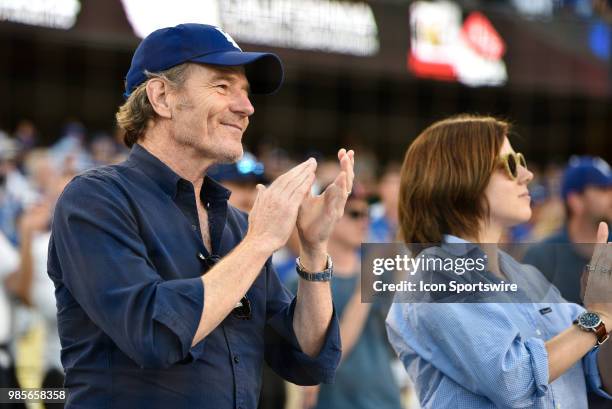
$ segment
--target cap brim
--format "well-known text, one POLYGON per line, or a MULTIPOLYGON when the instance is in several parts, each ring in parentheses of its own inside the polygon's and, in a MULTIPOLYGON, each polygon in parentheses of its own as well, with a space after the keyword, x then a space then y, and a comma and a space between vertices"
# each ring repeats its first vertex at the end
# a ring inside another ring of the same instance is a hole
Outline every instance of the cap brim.
POLYGON ((213 53, 191 59, 190 61, 195 62, 213 65, 226 66, 244 66, 246 76, 249 82, 252 94, 271 94, 277 91, 283 83, 284 76, 284 72, 281 60, 277 55, 270 53, 230 51, 213 53))

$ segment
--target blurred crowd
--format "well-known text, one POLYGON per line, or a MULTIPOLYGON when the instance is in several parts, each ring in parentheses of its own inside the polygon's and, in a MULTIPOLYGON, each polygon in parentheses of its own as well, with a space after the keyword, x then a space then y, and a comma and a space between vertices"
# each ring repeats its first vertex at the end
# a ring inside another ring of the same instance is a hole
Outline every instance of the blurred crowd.
MULTIPOLYGON (((77 174, 95 166, 117 163, 125 159, 130 152, 120 143, 120 136, 103 133, 91 134, 78 122, 68 123, 56 143, 42 148, 34 123, 22 120, 13 132, 0 132, 0 369, 0 387, 15 386, 20 381, 28 386, 61 387, 63 380, 53 284, 46 274, 47 248, 54 205, 66 184, 77 174), (40 351, 20 353, 20 344, 34 329, 40 333, 40 351), (20 370, 25 359, 38 353, 30 372, 20 370), (29 375, 37 381, 24 381, 29 375)), ((370 153, 356 149, 356 182, 342 218, 332 235, 329 251, 334 263, 333 298, 339 315, 343 347, 342 361, 334 385, 300 388, 286 385, 269 370, 264 375, 261 408, 351 408, 355 407, 414 408, 418 407, 402 366, 398 362, 388 344, 384 324, 388 303, 361 303, 360 280, 360 245, 365 242, 390 242, 396 240, 398 217, 397 213, 401 163, 381 163, 370 153), (366 375, 376 373, 375 381, 366 375), (368 402, 361 406, 354 402, 368 402)), ((528 162, 536 177, 529 187, 533 210, 532 220, 506 232, 505 242, 538 242, 567 229, 566 216, 611 218, 610 187, 606 188, 603 196, 595 194, 577 204, 568 200, 572 192, 583 192, 598 166, 604 173, 607 165, 602 159, 582 157, 567 163, 560 163, 535 168, 528 162), (578 169, 578 176, 567 182, 568 169, 578 169)), ((240 210, 249 211, 256 197, 256 185, 268 183, 303 159, 278 147, 259 146, 255 156, 247 151, 237 164, 217 165, 208 174, 233 191, 229 201, 240 210)), ((296 288, 295 259, 299 251, 299 241, 295 231, 284 248, 274 254, 273 261, 279 276, 289 289, 296 288)), ((319 157, 314 193, 322 192, 338 172, 336 158, 319 157)))

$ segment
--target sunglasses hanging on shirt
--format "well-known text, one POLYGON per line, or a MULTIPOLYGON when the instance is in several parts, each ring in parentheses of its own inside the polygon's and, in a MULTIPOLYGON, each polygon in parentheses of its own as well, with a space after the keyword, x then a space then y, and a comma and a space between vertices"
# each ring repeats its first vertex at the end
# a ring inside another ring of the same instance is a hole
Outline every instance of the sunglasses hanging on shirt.
POLYGON ((250 301, 246 294, 236 305, 234 309, 232 310, 232 314, 237 318, 243 320, 250 320, 252 317, 252 313, 250 301))

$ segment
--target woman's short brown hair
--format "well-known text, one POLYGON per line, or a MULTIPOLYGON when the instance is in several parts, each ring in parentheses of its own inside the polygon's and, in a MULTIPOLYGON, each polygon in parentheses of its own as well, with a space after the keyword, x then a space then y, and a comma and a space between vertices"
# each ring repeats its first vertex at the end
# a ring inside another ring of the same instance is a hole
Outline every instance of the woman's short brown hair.
POLYGON ((116 114, 116 118, 117 124, 124 134, 124 142, 129 148, 140 139, 144 134, 150 121, 156 117, 156 113, 149 101, 146 90, 146 85, 149 79, 154 78, 163 78, 171 87, 180 88, 184 83, 189 63, 184 63, 161 72, 153 73, 146 71, 147 80, 132 91, 125 103, 121 106, 116 114))
POLYGON ((483 195, 497 163, 497 158, 510 127, 508 123, 492 117, 471 115, 460 115, 436 122, 423 131, 413 142, 406 153, 401 172, 399 207, 400 237, 405 243, 440 243, 443 234, 451 234, 464 237, 477 238, 481 219, 485 220, 489 212, 488 203, 483 195))

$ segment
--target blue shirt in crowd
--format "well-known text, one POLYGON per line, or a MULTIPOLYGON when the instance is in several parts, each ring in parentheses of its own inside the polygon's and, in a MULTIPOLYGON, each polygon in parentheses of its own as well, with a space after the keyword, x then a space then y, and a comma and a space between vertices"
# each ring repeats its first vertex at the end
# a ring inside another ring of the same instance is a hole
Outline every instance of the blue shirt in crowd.
MULTIPOLYGON (((578 303, 582 303, 580 292, 580 280, 583 271, 590 258, 582 254, 579 250, 579 246, 586 246, 583 244, 576 244, 572 242, 569 236, 567 224, 562 229, 543 240, 539 243, 531 245, 527 251, 523 259, 523 263, 533 265, 544 274, 549 281, 557 287, 563 297, 570 302, 578 303)), ((612 241, 612 231, 608 239, 608 241, 612 241)))
MULTIPOLYGON (((392 373, 391 363, 395 359, 385 332, 385 317, 389 308, 390 300, 381 298, 374 301, 362 329, 353 347, 338 368, 333 385, 321 385, 317 400, 316 409, 401 409, 400 389, 392 373)), ((361 285, 360 273, 350 276, 334 276, 332 283, 332 293, 336 310, 341 317, 357 286, 361 285)), ((295 291, 297 287, 297 282, 293 282, 289 287, 295 291)))
POLYGON ((387 243, 396 241, 397 226, 389 220, 386 214, 386 211, 382 203, 378 203, 371 206, 370 213, 370 218, 368 236, 368 243, 387 243))
MULTIPOLYGON (((597 364, 598 349, 593 350, 549 385, 548 358, 545 342, 571 326, 573 321, 584 309, 576 304, 566 302, 555 287, 549 285, 545 277, 534 267, 520 264, 506 253, 499 252, 500 267, 511 282, 530 282, 536 287, 549 289, 542 303, 420 303, 393 304, 387 318, 387 330, 392 344, 415 384, 423 409, 464 409, 526 408, 587 409, 587 388, 608 399, 612 399, 603 389, 597 364)), ((454 236, 445 236, 448 243, 468 243, 454 236)), ((470 246, 462 246, 466 255, 470 246)))
POLYGON ((334 314, 319 356, 313 359, 302 352, 292 328, 295 300, 281 284, 269 259, 247 294, 252 308, 252 319, 244 320, 232 313, 215 329, 195 346, 191 344, 201 317, 206 290, 200 277, 221 257, 225 256, 243 239, 248 227, 247 216, 226 203, 231 193, 206 176, 201 191, 201 200, 207 207, 213 255, 208 253, 202 241, 193 186, 140 146, 135 144, 127 161, 122 164, 94 169, 75 178, 64 191, 55 210, 49 252, 48 271, 56 286, 59 333, 62 345, 62 362, 66 372, 65 384, 69 391, 66 408, 170 408, 253 409, 257 407, 263 359, 285 379, 298 384, 315 384, 332 381, 341 354, 338 321, 334 314))

